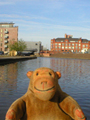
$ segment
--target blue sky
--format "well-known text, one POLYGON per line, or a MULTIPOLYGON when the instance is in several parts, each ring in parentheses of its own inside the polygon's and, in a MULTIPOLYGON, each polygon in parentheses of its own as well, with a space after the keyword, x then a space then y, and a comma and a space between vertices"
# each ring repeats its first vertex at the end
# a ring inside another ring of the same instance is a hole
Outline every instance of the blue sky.
POLYGON ((90 40, 90 0, 0 0, 0 22, 14 22, 16 27, 17 26, 19 27, 18 34, 18 39, 22 39, 25 41, 41 41, 44 46, 48 48, 50 48, 50 40, 54 38, 63 37, 64 37, 65 33, 68 34, 73 35, 73 38, 80 38, 80 37, 90 40))

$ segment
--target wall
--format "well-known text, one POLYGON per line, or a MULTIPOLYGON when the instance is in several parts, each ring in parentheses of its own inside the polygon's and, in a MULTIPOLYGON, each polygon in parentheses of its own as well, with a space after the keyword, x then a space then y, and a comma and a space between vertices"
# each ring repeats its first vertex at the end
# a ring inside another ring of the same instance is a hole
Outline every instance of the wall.
POLYGON ((41 47, 41 42, 37 42, 29 41, 25 41, 25 42, 27 46, 28 47, 24 50, 30 50, 37 49, 37 53, 40 53, 41 47))

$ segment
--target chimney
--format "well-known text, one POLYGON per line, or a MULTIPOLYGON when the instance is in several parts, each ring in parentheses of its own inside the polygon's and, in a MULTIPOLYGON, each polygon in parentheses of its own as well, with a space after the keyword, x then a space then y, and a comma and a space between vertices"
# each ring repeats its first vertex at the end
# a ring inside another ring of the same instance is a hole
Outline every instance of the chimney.
POLYGON ((72 35, 69 35, 65 34, 65 38, 72 38, 72 35))
POLYGON ((67 38, 67 34, 65 34, 65 38, 67 38))

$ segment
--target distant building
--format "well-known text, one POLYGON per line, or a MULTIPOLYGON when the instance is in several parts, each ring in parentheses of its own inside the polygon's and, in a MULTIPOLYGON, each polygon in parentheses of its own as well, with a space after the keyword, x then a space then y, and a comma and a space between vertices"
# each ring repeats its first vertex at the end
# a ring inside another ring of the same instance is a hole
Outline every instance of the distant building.
POLYGON ((64 51, 65 52, 70 52, 68 51, 73 52, 77 52, 88 51, 89 48, 90 50, 90 41, 86 39, 78 38, 72 38, 72 35, 69 35, 65 34, 65 38, 58 38, 54 39, 56 38, 52 39, 51 40, 51 51, 55 51, 60 52, 64 51))
POLYGON ((35 53, 40 53, 40 52, 42 48, 40 40, 39 42, 27 41, 25 41, 25 42, 27 46, 28 47, 24 50, 35 50, 37 52, 35 53))
POLYGON ((10 22, 12 23, 0 23, 0 51, 4 51, 4 53, 8 53, 9 51, 8 44, 11 42, 19 40, 18 39, 18 26, 14 26, 14 23, 10 22))

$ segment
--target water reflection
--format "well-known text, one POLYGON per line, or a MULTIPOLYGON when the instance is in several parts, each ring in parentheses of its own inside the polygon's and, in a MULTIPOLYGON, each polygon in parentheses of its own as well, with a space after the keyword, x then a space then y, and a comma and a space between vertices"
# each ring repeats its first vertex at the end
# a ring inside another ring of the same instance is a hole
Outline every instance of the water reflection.
POLYGON ((9 64, 4 66, 0 66, 0 87, 1 91, 3 91, 8 90, 9 87, 9 89, 10 91, 10 89, 13 90, 17 88, 17 63, 13 63, 15 64, 9 64), (7 86, 8 86, 8 87, 7 87, 7 86))
POLYGON ((56 71, 60 71, 61 72, 61 76, 62 76, 60 80, 59 79, 59 83, 61 87, 63 90, 64 91, 76 99, 77 101, 80 105, 85 113, 88 119, 89 118, 90 118, 89 112, 90 112, 90 85, 90 60, 84 60, 68 59, 60 59, 54 58, 49 60, 51 60, 50 64, 51 63, 50 67, 54 70, 56 71))
POLYGON ((89 73, 90 75, 90 61, 88 60, 83 60, 69 59, 53 59, 55 58, 51 59, 50 64, 51 62, 51 66, 50 66, 53 70, 57 71, 61 71, 62 75, 62 77, 66 80, 69 78, 75 79, 73 78, 80 80, 82 79, 83 81, 83 79, 88 77, 88 80, 90 78, 89 73))
POLYGON ((85 113, 88 119, 90 118, 90 80, 90 60, 83 60, 69 59, 51 58, 45 58, 39 57, 39 58, 31 60, 24 61, 15 63, 2 66, 0 66, 0 120, 4 120, 5 113, 12 102, 23 95, 27 90, 29 82, 29 80, 26 75, 27 71, 32 70, 30 71, 34 71, 36 68, 43 67, 48 67, 54 70, 55 71, 60 71, 62 76, 60 80, 59 78, 59 83, 63 91, 64 91, 76 99, 85 113))

